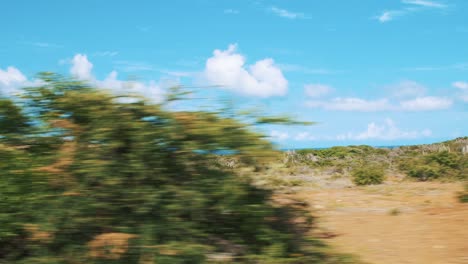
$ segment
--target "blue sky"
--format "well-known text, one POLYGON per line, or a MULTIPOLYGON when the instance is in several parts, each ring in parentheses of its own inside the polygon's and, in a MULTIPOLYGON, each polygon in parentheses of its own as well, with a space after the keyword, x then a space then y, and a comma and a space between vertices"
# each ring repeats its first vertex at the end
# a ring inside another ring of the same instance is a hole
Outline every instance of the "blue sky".
POLYGON ((198 88, 200 104, 211 109, 217 99, 229 99, 240 107, 260 107, 266 113, 287 114, 302 120, 317 121, 317 125, 304 127, 288 126, 270 126, 262 129, 283 148, 318 147, 355 144, 388 145, 430 143, 468 135, 468 0, 353 0, 235 1, 231 0, 157 1, 34 1, 16 0, 2 2, 0 45, 0 92, 5 95, 17 92, 19 87, 37 84, 35 73, 42 71, 52 71, 70 75, 116 93, 137 92, 157 102, 171 85, 204 86, 221 85, 221 88, 198 88))

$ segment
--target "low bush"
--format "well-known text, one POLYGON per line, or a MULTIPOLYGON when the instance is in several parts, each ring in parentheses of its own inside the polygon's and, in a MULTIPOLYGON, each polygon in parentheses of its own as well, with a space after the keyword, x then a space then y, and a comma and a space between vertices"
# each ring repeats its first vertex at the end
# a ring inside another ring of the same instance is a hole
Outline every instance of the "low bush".
POLYGON ((440 177, 440 170, 438 166, 422 165, 418 165, 408 171, 408 176, 409 176, 416 179, 421 181, 425 181, 435 179, 440 177))
POLYGON ((401 210, 397 209, 399 208, 395 208, 389 211, 389 215, 394 216, 400 215, 401 214, 401 210))
POLYGON ((351 172, 353 178, 353 182, 357 185, 368 185, 381 184, 384 180, 385 172, 384 174, 384 169, 378 166, 374 165, 370 165, 362 167, 356 168, 351 172))
POLYGON ((468 184, 465 185, 465 189, 464 191, 459 193, 458 198, 460 202, 464 203, 468 203, 468 184))
POLYGON ((438 152, 426 154, 410 153, 399 158, 398 163, 399 169, 404 172, 410 177, 421 181, 425 181, 437 179, 448 180, 460 180, 466 179, 468 174, 466 168, 468 164, 468 158, 459 152, 440 151, 438 152))

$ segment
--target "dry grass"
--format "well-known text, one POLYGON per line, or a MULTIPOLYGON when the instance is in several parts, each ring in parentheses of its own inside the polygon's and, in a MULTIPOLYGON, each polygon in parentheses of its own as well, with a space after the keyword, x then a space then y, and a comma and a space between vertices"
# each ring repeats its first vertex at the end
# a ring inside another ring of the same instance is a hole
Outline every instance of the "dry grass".
POLYGON ((456 197, 456 193, 464 188, 462 183, 414 182, 400 182, 373 186, 345 188, 334 187, 326 188, 318 188, 306 187, 299 189, 297 193, 283 196, 307 201, 313 214, 319 216, 319 228, 314 231, 313 235, 317 237, 327 237, 330 244, 335 247, 338 251, 357 255, 367 262, 377 264, 391 264, 400 263, 419 264, 423 263, 446 264, 468 263, 468 229, 466 223, 468 216, 468 205, 459 203, 456 197), (399 213, 390 213, 396 209, 399 213))
POLYGON ((93 240, 88 243, 89 251, 89 256, 93 258, 97 258, 114 260, 119 258, 128 251, 129 240, 138 236, 133 234, 119 233, 106 233, 95 236, 93 240))
POLYGON ((35 224, 26 224, 25 226, 24 224, 24 229, 28 232, 30 236, 27 238, 31 241, 37 242, 46 243, 51 241, 53 237, 53 234, 50 232, 45 231, 41 230, 39 226, 35 224))

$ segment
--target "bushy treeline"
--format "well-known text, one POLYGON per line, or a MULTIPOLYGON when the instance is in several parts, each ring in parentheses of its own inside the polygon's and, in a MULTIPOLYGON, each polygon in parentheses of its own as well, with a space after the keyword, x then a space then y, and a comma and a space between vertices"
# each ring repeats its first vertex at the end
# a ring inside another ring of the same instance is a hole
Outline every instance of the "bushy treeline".
POLYGON ((411 177, 423 181, 440 178, 443 179, 468 179, 468 155, 460 152, 444 150, 422 154, 419 152, 414 150, 410 150, 401 155, 397 160, 400 169, 405 172, 411 177))
POLYGON ((176 112, 167 110, 164 104, 175 98, 173 93, 163 104, 153 104, 141 99, 124 100, 88 86, 53 74, 41 74, 43 84, 39 87, 27 88, 20 99, 0 99, 0 263, 159 263, 214 263, 225 262, 248 263, 346 263, 338 256, 320 253, 316 242, 307 239, 307 232, 312 223, 310 217, 296 206, 273 204, 271 192, 251 185, 251 180, 220 164, 217 157, 209 153, 218 150, 230 150, 239 162, 247 166, 276 155, 271 146, 262 136, 252 131, 249 126, 224 116, 222 112, 176 112))
POLYGON ((386 172, 393 173, 401 173, 410 178, 422 181, 437 179, 456 180, 464 180, 468 179, 468 153, 465 152, 468 147, 468 138, 465 137, 446 142, 428 145, 421 145, 402 147, 390 149, 365 146, 334 147, 325 149, 306 149, 286 153, 284 162, 287 166, 302 165, 306 165, 313 168, 333 168, 340 173, 352 176, 355 183, 359 185, 371 184, 375 184, 383 181, 383 177, 377 176, 386 172))

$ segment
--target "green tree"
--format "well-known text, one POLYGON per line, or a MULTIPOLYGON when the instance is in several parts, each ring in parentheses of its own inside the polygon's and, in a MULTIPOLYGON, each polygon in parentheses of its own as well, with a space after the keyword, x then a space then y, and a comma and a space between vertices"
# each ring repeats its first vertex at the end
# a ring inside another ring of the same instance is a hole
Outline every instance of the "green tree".
MULTIPOLYGON (((0 263, 209 263, 217 255, 229 256, 234 261, 242 263, 332 263, 338 260, 320 252, 305 237, 312 221, 306 213, 298 208, 274 205, 271 201, 272 192, 254 186, 249 176, 241 175, 219 163, 214 151, 226 150, 246 166, 277 156, 271 144, 260 134, 253 132, 250 126, 218 113, 199 111, 174 112, 140 98, 124 103, 114 96, 60 76, 48 73, 41 75, 44 85, 26 89, 23 108, 33 122, 28 133, 12 128, 8 131, 28 143, 20 149, 13 143, 0 147, 1 175, 0 189, 2 200, 0 218, 0 263), (300 224, 292 224, 297 216, 307 220, 300 224)), ((16 109, 6 116, 19 124, 23 124, 25 119, 17 105, 6 104, 8 109, 16 109)), ((169 96, 168 100, 175 100, 178 96, 169 96)), ((262 118, 260 124, 269 121, 262 118)))

